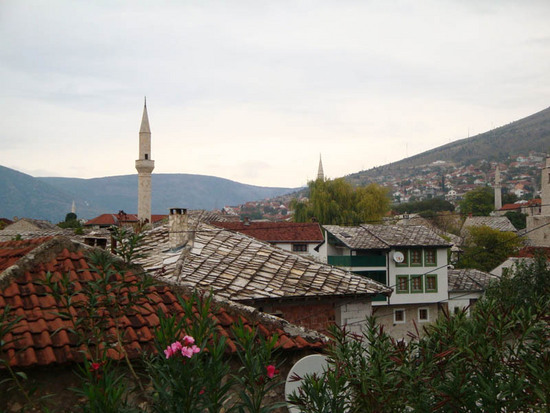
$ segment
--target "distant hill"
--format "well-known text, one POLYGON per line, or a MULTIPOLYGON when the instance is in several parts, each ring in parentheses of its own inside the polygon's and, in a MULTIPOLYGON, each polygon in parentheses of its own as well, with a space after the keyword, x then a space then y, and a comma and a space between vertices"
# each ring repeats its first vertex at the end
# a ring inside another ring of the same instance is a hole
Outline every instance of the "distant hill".
MULTIPOLYGON (((77 214, 80 218, 91 218, 105 212, 116 212, 123 210, 129 213, 137 213, 137 175, 116 176, 90 179, 42 177, 37 178, 0 166, 0 217, 12 218, 14 216, 47 219, 53 222, 60 222, 70 210, 73 200, 76 204, 77 214)), ((152 212, 156 214, 167 214, 169 207, 182 207, 192 209, 211 209, 274 197, 297 190, 294 188, 277 188, 253 186, 211 176, 184 174, 152 174, 152 212)))
POLYGON ((64 218, 65 214, 70 211, 72 199, 69 194, 58 188, 54 187, 31 176, 6 167, 0 166, 0 216, 11 219, 15 216, 20 217, 28 217, 40 219, 51 219, 55 217, 58 221, 64 218), (52 211, 60 211, 59 214, 52 214, 52 211))
POLYGON ((462 139, 386 165, 346 176, 349 180, 357 184, 362 184, 369 182, 371 178, 381 175, 390 175, 400 170, 432 163, 439 160, 458 164, 473 163, 480 160, 495 161, 503 161, 509 157, 513 158, 519 154, 527 154, 531 151, 546 153, 550 151, 550 107, 544 110, 522 119, 481 134, 468 138, 462 139))

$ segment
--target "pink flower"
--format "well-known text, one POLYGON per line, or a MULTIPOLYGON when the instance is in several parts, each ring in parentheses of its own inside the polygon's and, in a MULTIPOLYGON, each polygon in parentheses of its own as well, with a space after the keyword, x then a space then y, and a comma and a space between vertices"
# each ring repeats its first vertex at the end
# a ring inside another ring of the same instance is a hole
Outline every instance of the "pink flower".
POLYGON ((192 355, 200 352, 200 348, 195 345, 194 345, 190 347, 183 347, 181 350, 181 352, 182 356, 190 358, 192 357, 192 355))
POLYGON ((176 341, 168 346, 164 352, 167 359, 168 359, 174 355, 179 351, 181 350, 183 346, 182 345, 179 341, 176 341))
POLYGON ((100 365, 102 364, 98 363, 93 362, 92 364, 91 362, 91 370, 95 371, 100 370, 98 369, 102 366, 100 365))
POLYGON ((266 366, 267 373, 267 377, 271 379, 272 378, 277 374, 279 373, 279 370, 273 365, 270 365, 266 366))
POLYGON ((195 343, 195 339, 193 337, 185 335, 183 339, 183 345, 185 346, 189 346, 194 344, 195 343))

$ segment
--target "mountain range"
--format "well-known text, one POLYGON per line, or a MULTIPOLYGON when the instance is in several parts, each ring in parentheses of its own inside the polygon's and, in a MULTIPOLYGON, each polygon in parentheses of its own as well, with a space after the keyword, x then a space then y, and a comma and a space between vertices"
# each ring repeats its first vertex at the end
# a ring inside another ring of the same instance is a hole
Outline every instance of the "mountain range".
POLYGON ((402 175, 405 171, 440 161, 464 165, 474 163, 481 160, 502 162, 509 158, 515 159, 519 154, 527 154, 532 151, 542 153, 550 153, 550 107, 530 116, 472 137, 461 139, 407 158, 382 166, 348 175, 346 178, 356 185, 363 185, 383 175, 402 175))
MULTIPOLYGON (((71 211, 72 202, 75 201, 77 216, 81 218, 92 218, 103 213, 115 213, 121 210, 134 214, 137 210, 137 175, 115 176, 89 179, 46 177, 37 178, 0 165, 0 217, 12 218, 14 216, 49 220, 55 223, 63 220, 66 214, 71 211)), ((219 209, 226 205, 236 205, 251 201, 274 197, 294 191, 297 188, 281 188, 247 185, 226 179, 210 176, 186 174, 152 174, 152 213, 157 214, 167 214, 170 207, 182 207, 192 209, 219 209)))
MULTIPOLYGON (((10 218, 14 216, 47 219, 53 222, 61 221, 70 210, 73 200, 76 204, 77 214, 80 218, 91 218, 102 213, 115 213, 122 209, 129 214, 137 211, 137 174, 88 179, 70 178, 37 178, 0 165, 0 217, 10 218)), ((483 159, 489 161, 501 161, 534 151, 543 153, 550 151, 550 107, 530 116, 473 137, 459 140, 402 160, 379 167, 349 175, 345 178, 356 184, 362 185, 375 180, 380 182, 380 177, 402 175, 408 170, 439 161, 461 164, 472 163, 483 159)), ((153 197, 152 212, 156 214, 164 214, 172 207, 183 207, 191 209, 212 209, 280 196, 295 191, 300 188, 276 188, 247 185, 226 179, 210 176, 186 174, 152 174, 153 197)))

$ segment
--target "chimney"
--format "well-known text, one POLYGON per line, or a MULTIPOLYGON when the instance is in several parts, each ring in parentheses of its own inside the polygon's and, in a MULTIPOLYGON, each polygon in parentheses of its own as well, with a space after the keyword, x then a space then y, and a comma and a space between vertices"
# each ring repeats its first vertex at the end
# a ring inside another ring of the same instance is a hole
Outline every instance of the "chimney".
POLYGON ((250 225, 250 222, 248 217, 244 217, 243 224, 243 225, 248 226, 250 225))
POLYGON ((185 246, 189 238, 188 225, 188 219, 187 210, 183 208, 170 208, 169 221, 168 225, 169 231, 169 245, 171 250, 175 250, 185 246))

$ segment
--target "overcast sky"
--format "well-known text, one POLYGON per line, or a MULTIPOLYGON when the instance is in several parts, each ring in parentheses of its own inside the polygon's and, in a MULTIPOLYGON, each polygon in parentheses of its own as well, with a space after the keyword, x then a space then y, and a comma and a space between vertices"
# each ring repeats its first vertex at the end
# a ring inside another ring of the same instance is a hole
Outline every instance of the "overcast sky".
POLYGON ((133 161, 138 157, 138 134, 145 94, 147 98, 156 173, 186 173, 212 175, 254 185, 296 187, 315 177, 321 153, 326 176, 334 178, 384 164, 517 120, 550 106, 550 0, 356 1, 285 1, 55 1, 0 0, 0 164, 36 176, 95 177, 136 173, 133 161))

